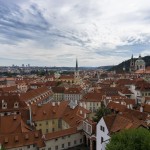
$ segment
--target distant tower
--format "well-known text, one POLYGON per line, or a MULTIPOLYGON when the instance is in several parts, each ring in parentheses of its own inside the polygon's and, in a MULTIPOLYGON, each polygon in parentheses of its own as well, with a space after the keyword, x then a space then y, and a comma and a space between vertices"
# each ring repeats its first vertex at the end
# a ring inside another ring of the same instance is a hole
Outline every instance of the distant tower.
POLYGON ((76 57, 76 72, 78 72, 78 61, 76 57))
POLYGON ((76 65, 74 75, 74 82, 75 84, 79 84, 80 80, 79 72, 78 67, 78 61, 76 57, 76 65))
POLYGON ((143 70, 144 72, 145 68, 145 62, 142 58, 140 54, 139 57, 135 62, 135 70, 143 70))
POLYGON ((135 65, 133 55, 133 53, 130 61, 130 72, 133 72, 135 69, 135 65))

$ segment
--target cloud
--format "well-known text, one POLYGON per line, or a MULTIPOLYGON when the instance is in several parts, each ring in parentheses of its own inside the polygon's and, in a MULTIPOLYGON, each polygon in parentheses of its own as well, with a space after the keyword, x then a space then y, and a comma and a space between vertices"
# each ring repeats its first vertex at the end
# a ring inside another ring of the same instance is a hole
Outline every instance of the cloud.
POLYGON ((149 55, 148 51, 150 44, 150 27, 149 29, 150 21, 150 5, 149 0, 143 0, 142 4, 140 0, 133 0, 132 2, 129 0, 124 1, 114 0, 103 0, 99 1, 95 0, 89 0, 85 1, 77 0, 76 1, 60 0, 54 1, 44 0, 12 0, 0 0, 0 51, 4 59, 1 62, 2 65, 11 65, 9 61, 4 61, 8 59, 15 63, 16 62, 27 64, 29 63, 33 63, 33 65, 62 66, 74 66, 74 58, 78 57, 81 66, 91 66, 108 65, 113 63, 115 64, 119 63, 125 59, 130 59, 132 52, 137 56, 139 52, 144 55, 149 55))

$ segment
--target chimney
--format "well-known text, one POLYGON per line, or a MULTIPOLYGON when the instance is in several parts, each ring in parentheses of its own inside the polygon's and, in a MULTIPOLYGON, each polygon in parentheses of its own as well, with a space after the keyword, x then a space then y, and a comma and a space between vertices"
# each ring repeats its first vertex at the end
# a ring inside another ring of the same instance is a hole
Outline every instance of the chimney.
POLYGON ((75 100, 75 104, 77 105, 77 100, 75 100))
POLYGON ((84 107, 86 110, 86 104, 84 102, 84 107))
POLYGON ((84 113, 84 119, 86 119, 87 115, 88 114, 84 113))
POLYGON ((55 106, 55 102, 52 102, 52 106, 55 106))
POLYGON ((141 105, 140 110, 140 112, 143 112, 143 107, 141 105))
POLYGON ((14 115, 13 119, 16 120, 17 118, 18 117, 14 115))
POLYGON ((60 102, 58 102, 58 107, 60 104, 60 102))
POLYGON ((82 110, 80 110, 80 114, 82 114, 82 110))
POLYGON ((81 108, 82 106, 82 101, 80 104, 81 108))

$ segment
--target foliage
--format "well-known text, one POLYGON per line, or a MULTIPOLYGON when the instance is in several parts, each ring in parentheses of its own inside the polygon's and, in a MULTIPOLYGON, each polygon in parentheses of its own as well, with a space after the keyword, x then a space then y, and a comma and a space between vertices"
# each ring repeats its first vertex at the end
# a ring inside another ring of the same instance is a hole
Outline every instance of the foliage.
POLYGON ((121 132, 117 133, 113 135, 112 136, 109 144, 107 144, 106 149, 107 150, 150 150, 150 131, 146 130, 148 129, 141 128, 137 128, 139 129, 131 129, 125 130, 121 132))
POLYGON ((2 146, 0 149, 1 150, 7 150, 2 146))
POLYGON ((93 117, 93 121, 98 122, 102 117, 107 115, 111 113, 111 110, 107 108, 102 104, 101 108, 98 109, 95 115, 95 117, 93 117))

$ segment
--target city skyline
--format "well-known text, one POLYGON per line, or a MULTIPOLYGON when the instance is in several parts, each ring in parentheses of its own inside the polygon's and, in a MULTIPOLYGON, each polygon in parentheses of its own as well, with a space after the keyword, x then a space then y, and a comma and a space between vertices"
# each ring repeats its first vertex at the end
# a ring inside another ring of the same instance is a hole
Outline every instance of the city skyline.
POLYGON ((150 27, 149 29, 150 21, 150 4, 148 0, 135 0, 131 1, 107 0, 95 1, 97 0, 91 0, 83 1, 79 0, 73 1, 61 0, 53 1, 45 0, 44 2, 41 0, 12 0, 0 0, 0 50, 1 54, 0 59, 0 66, 7 65, 11 66, 13 64, 17 65, 26 64, 30 64, 34 66, 63 66, 74 67, 76 56, 79 61, 79 66, 95 66, 116 65, 125 60, 130 59, 132 54, 136 57, 138 57, 140 53, 142 57, 150 54, 149 50, 150 46, 150 27))

